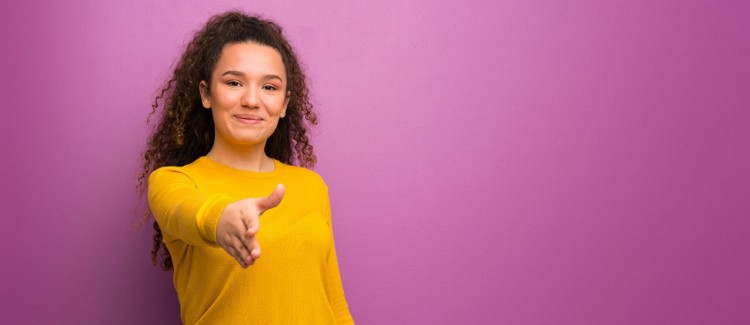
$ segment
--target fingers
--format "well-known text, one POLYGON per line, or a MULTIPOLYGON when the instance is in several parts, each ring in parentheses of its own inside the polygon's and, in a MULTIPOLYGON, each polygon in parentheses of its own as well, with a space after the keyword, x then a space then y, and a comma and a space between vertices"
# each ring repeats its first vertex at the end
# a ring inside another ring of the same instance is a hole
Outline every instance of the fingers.
POLYGON ((231 254, 240 264, 244 268, 253 265, 258 258, 260 258, 260 245, 256 235, 258 233, 260 225, 260 221, 258 217, 251 217, 252 213, 248 215, 245 211, 241 211, 241 219, 242 225, 238 225, 235 229, 236 233, 234 234, 235 238, 233 245, 234 254, 231 254))
POLYGON ((253 263, 252 259, 242 244, 238 246, 230 246, 225 248, 225 251, 231 255, 244 269, 253 263))
POLYGON ((283 184, 278 184, 272 193, 268 196, 261 198, 257 199, 256 203, 259 211, 261 214, 265 211, 272 208, 277 206, 281 201, 285 193, 285 189, 283 184))
POLYGON ((252 260, 253 264, 255 262, 254 261, 260 258, 261 254, 261 249, 260 244, 257 238, 258 237, 253 236, 251 240, 250 251, 250 256, 252 260))
POLYGON ((254 264, 255 260, 259 259, 261 255, 260 244, 256 236, 257 230, 255 231, 248 229, 245 235, 243 242, 243 259, 250 265, 254 264), (244 257, 244 254, 247 254, 247 257, 244 257))
POLYGON ((252 236, 256 235, 259 229, 260 225, 260 219, 258 218, 247 217, 242 219, 243 223, 244 223, 246 235, 252 236))
POLYGON ((244 268, 245 268, 254 264, 256 260, 260 258, 260 244, 256 236, 247 237, 242 240, 239 238, 234 238, 233 243, 226 247, 222 247, 244 268))
POLYGON ((256 237, 259 222, 256 217, 255 223, 244 219, 238 220, 234 223, 229 224, 225 229, 222 236, 217 241, 222 248, 244 268, 254 264, 255 260, 260 257, 260 245, 256 237), (247 229, 247 225, 251 225, 251 229, 247 229))
POLYGON ((266 210, 276 207, 281 201, 285 192, 285 187, 279 183, 272 193, 265 197, 254 199, 247 199, 235 202, 227 206, 220 217, 217 226, 217 241, 222 248, 231 256, 244 268, 254 264, 256 260, 260 258, 261 254, 260 244, 257 238, 260 225, 260 221, 259 216, 266 210))

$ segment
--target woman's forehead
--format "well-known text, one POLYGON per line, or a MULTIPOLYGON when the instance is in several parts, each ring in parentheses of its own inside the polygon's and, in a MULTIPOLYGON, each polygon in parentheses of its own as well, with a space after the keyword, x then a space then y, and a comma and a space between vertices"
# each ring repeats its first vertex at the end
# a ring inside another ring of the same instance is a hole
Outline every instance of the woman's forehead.
POLYGON ((252 42, 243 42, 241 43, 233 43, 225 45, 223 49, 220 57, 216 65, 214 73, 221 75, 228 71, 238 72, 247 75, 272 75, 285 76, 285 67, 280 53, 272 47, 252 42))

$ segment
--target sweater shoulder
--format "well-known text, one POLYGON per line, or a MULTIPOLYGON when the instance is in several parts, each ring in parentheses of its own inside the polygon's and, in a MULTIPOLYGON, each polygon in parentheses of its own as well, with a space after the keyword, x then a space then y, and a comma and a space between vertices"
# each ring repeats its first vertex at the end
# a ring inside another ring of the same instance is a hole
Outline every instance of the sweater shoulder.
POLYGON ((196 168, 197 160, 193 162, 184 166, 163 166, 156 169, 152 171, 149 177, 151 179, 158 177, 159 175, 170 174, 182 174, 190 178, 190 174, 200 173, 200 168, 196 168))
POLYGON ((297 179, 303 182, 311 184, 318 184, 327 187, 327 186, 323 178, 316 172, 312 170, 302 167, 280 163, 283 169, 283 173, 292 178, 297 179))

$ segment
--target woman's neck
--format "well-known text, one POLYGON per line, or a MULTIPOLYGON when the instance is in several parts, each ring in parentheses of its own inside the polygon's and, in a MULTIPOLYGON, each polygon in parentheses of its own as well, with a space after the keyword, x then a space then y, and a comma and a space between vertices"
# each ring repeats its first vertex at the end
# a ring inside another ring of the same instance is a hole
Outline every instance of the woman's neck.
POLYGON ((237 169, 255 172, 272 172, 275 168, 274 161, 266 155, 264 149, 265 143, 253 146, 235 146, 219 141, 214 141, 212 148, 206 156, 211 159, 224 165, 232 167, 237 169))

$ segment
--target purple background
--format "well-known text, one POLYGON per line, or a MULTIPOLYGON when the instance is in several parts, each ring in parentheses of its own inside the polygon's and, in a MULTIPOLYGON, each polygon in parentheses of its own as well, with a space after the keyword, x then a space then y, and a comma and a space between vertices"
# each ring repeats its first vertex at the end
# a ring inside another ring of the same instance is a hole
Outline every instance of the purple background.
POLYGON ((138 227, 134 181, 148 129, 144 122, 153 97, 185 43, 212 14, 238 6, 281 22, 307 66, 322 121, 314 139, 320 162, 316 169, 330 185, 340 266, 351 311, 359 324, 750 324, 750 70, 750 8, 745 1, 386 1, 193 1, 136 1, 28 2, 0 7, 2 58, 2 270, 1 324, 168 324, 180 322, 170 275, 149 264, 150 228, 138 227))

